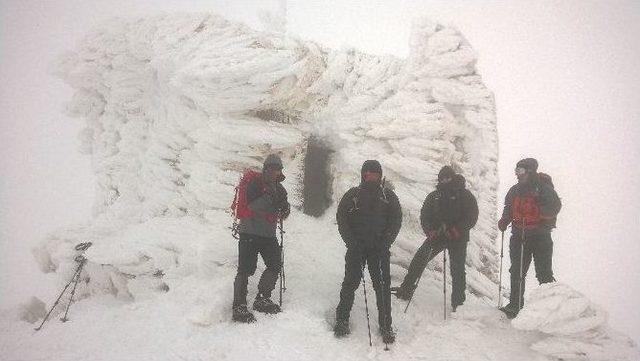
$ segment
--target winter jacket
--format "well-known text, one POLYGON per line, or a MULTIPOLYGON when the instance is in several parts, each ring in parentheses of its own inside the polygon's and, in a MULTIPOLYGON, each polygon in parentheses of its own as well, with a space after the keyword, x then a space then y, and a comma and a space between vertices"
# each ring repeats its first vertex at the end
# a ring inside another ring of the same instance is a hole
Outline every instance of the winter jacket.
POLYGON ((378 186, 368 187, 363 182, 360 186, 351 188, 342 198, 338 206, 336 218, 340 235, 348 248, 355 247, 363 247, 373 249, 388 249, 395 240, 401 227, 402 219, 402 210, 397 196, 391 189, 378 186))
POLYGON ((512 232, 524 230, 534 233, 541 233, 550 232, 555 226, 555 220, 562 206, 561 201, 556 192, 548 183, 541 182, 534 173, 530 181, 523 183, 518 183, 511 187, 506 196, 501 220, 507 224, 512 222, 512 232))
POLYGON ((263 177, 261 176, 251 180, 247 186, 247 198, 248 206, 251 210, 253 214, 249 217, 240 220, 240 233, 250 234, 265 237, 275 237, 279 211, 288 216, 290 208, 287 198, 287 192, 280 182, 270 185, 263 181, 263 177))
POLYGON ((443 225, 448 229, 455 227, 460 233, 460 241, 469 242, 469 230, 474 227, 477 221, 479 212, 476 199, 470 191, 466 189, 466 181, 462 175, 457 175, 450 183, 442 184, 440 183, 436 186, 436 190, 428 194, 422 206, 420 219, 423 230, 426 234, 431 231, 437 231, 443 225))

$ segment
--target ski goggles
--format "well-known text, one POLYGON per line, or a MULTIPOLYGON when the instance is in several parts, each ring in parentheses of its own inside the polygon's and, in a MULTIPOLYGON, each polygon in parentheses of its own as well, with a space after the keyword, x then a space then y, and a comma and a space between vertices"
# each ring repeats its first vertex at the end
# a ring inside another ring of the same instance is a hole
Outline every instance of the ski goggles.
POLYGON ((521 167, 517 167, 516 169, 515 167, 515 174, 518 175, 524 175, 527 171, 526 169, 521 167))

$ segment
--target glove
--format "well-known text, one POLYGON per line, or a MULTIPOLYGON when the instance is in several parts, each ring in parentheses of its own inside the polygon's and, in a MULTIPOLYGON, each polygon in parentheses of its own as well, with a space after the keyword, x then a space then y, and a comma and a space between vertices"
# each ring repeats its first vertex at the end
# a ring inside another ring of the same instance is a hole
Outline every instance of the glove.
POLYGON ((289 216, 290 212, 290 204, 285 202, 285 205, 279 208, 278 209, 282 218, 282 219, 286 219, 289 216))
POLYGON ((446 235, 449 240, 457 240, 460 238, 461 234, 459 230, 454 226, 451 227, 446 230, 446 235))
POLYGON ((504 232, 507 228, 510 222, 510 220, 503 218, 498 221, 498 227, 500 231, 504 232))
POLYGON ((435 230, 430 230, 426 232, 426 233, 428 240, 436 240, 438 236, 438 232, 435 230))

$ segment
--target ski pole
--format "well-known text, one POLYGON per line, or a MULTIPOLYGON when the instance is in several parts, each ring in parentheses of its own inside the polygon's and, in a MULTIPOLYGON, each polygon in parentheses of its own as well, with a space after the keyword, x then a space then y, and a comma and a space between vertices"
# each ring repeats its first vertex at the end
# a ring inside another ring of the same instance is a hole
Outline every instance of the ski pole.
POLYGON ((503 263, 503 259, 504 239, 504 231, 502 231, 501 234, 501 244, 500 261, 499 280, 498 301, 498 308, 500 308, 502 304, 502 296, 501 298, 502 292, 501 294, 502 288, 502 279, 503 263))
POLYGON ((369 339, 369 343, 370 347, 372 346, 372 342, 370 324, 370 320, 369 316, 368 305, 366 289, 366 285, 365 281, 364 272, 366 264, 366 255, 363 263, 361 275, 363 286, 364 298, 365 302, 365 306, 367 321, 369 339))
POLYGON ((283 233, 284 235, 282 214, 280 213, 279 217, 280 239, 281 264, 280 270, 279 295, 279 305, 282 306, 282 296, 286 289, 285 273, 285 269, 284 260, 285 262, 284 253, 284 242, 283 233))
MULTIPOLYGON (((380 280, 380 285, 382 296, 382 306, 384 315, 383 324, 383 329, 391 332, 391 326, 389 322, 389 318, 390 308, 388 314, 387 309, 387 293, 388 291, 390 296, 390 290, 387 289, 387 285, 383 278, 382 265, 382 259, 379 255, 378 260, 378 268, 380 280)), ((383 341, 385 345, 384 351, 389 351, 388 344, 383 334, 383 341)))
POLYGON ((80 255, 76 257, 76 262, 77 260, 80 264, 80 268, 78 272, 75 276, 75 282, 71 292, 71 294, 69 302, 66 308, 64 316, 61 319, 62 323, 68 321, 67 315, 74 297, 77 286, 79 282, 82 270, 83 267, 86 262, 86 258, 81 255, 80 255))
POLYGON ((519 291, 518 300, 518 313, 522 307, 522 301, 523 293, 522 295, 523 277, 523 265, 524 261, 523 257, 524 255, 525 233, 524 224, 524 219, 523 217, 522 222, 521 242, 520 259, 519 282, 519 288, 518 293, 519 291))
MULTIPOLYGON (((411 295, 404 310, 404 313, 406 313, 415 293, 420 282, 422 276, 426 268, 426 264, 419 276, 415 284, 414 290, 411 295)), ((433 244, 431 244, 429 248, 428 254, 426 259, 426 263, 430 260, 433 250, 433 244)), ((428 238, 425 242, 429 241, 429 239, 428 238)))
POLYGON ((446 254, 447 250, 446 245, 443 249, 443 302, 444 316, 444 320, 448 319, 447 318, 446 311, 447 313, 446 298, 446 259, 447 261, 446 254))

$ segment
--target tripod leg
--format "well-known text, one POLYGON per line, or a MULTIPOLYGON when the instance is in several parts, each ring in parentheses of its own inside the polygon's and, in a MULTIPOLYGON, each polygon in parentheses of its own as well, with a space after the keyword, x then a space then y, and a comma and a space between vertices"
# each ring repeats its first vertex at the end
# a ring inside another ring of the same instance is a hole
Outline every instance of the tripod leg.
POLYGON ((42 322, 35 330, 38 331, 42 328, 44 324, 48 319, 50 315, 57 305, 62 296, 73 281, 80 270, 80 265, 79 265, 71 279, 65 286, 60 294, 49 311, 46 315, 42 322))

